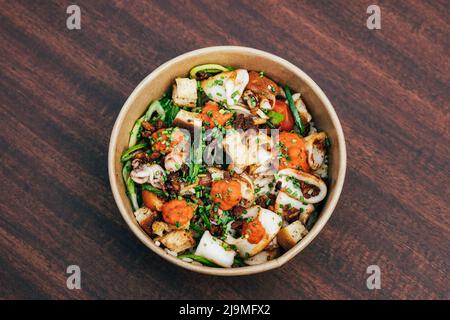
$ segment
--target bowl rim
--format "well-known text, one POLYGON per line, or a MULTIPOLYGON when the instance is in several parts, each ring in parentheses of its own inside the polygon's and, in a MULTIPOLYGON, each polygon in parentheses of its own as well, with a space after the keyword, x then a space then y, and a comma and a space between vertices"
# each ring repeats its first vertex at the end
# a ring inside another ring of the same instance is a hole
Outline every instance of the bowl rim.
POLYGON ((305 248, 320 233, 332 214, 337 204, 344 184, 347 158, 344 134, 338 117, 332 105, 323 91, 307 74, 298 67, 286 60, 276 55, 257 49, 241 46, 214 46, 193 50, 177 56, 165 62, 155 69, 139 83, 124 103, 117 117, 111 133, 108 154, 108 173, 113 196, 121 214, 128 226, 137 238, 155 253, 164 259, 182 268, 209 275, 232 276, 248 275, 275 269, 285 264, 305 248), (306 236, 291 249, 275 259, 258 265, 235 268, 215 268, 191 264, 183 261, 169 254, 161 248, 157 246, 131 218, 121 198, 116 180, 117 173, 115 169, 115 153, 119 130, 133 102, 145 84, 151 81, 162 71, 174 63, 200 54, 202 55, 219 51, 229 53, 247 53, 268 58, 292 71, 295 75, 303 80, 322 102, 331 119, 332 124, 335 128, 339 147, 338 151, 339 165, 335 184, 333 188, 334 192, 326 209, 321 211, 321 217, 306 236))

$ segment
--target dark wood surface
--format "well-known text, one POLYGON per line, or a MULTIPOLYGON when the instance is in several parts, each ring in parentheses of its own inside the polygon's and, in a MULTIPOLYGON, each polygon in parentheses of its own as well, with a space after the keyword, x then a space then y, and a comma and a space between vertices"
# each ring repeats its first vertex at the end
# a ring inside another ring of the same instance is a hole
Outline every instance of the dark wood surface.
POLYGON ((0 55, 1 75, 0 142, 1 152, 0 185, 0 298, 153 299, 183 298, 252 299, 359 299, 450 298, 449 139, 449 1, 377 1, 382 11, 382 30, 369 30, 366 26, 368 1, 2 1, 0 5, 0 55), (130 232, 117 209, 111 193, 107 173, 107 151, 110 133, 116 117, 126 98, 143 78, 162 63, 182 53, 201 47, 226 44, 249 46, 276 54, 296 64, 312 77, 327 94, 339 115, 347 139, 348 167, 344 190, 333 216, 321 233, 301 254, 280 269, 258 275, 234 278, 216 278, 193 273, 173 266, 151 252, 130 232), (75 2, 82 10, 82 30, 71 31, 66 28, 66 7, 75 2), (72 264, 80 265, 82 273, 82 290, 66 289, 66 267, 72 264), (373 263, 381 268, 382 290, 368 290, 366 286, 366 268, 373 263))

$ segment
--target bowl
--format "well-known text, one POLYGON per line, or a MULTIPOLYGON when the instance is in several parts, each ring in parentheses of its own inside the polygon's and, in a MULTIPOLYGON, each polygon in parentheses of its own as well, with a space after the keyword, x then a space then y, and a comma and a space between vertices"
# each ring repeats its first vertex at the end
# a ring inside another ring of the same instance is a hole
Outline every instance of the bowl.
POLYGON ((332 214, 340 195, 344 182, 346 167, 346 151, 344 135, 339 120, 333 107, 324 93, 314 81, 299 68, 287 61, 273 54, 251 48, 235 46, 218 46, 195 50, 178 56, 163 64, 152 72, 136 87, 123 106, 118 116, 111 134, 108 158, 109 179, 114 197, 121 214, 131 230, 148 248, 169 262, 186 269, 210 275, 232 276, 253 274, 277 268, 285 264, 305 248, 319 233, 325 225, 332 214), (153 241, 141 228, 135 219, 132 208, 126 193, 125 185, 122 178, 120 156, 127 147, 128 143, 129 133, 136 120, 144 113, 150 101, 160 98, 165 91, 170 87, 176 77, 187 76, 190 69, 194 66, 208 63, 213 63, 252 70, 263 70, 268 77, 283 85, 289 85, 293 92, 300 92, 317 127, 327 132, 331 142, 331 146, 329 150, 329 170, 328 193, 318 219, 308 234, 294 247, 279 257, 260 265, 235 268, 215 268, 191 264, 178 259, 157 246, 153 241))

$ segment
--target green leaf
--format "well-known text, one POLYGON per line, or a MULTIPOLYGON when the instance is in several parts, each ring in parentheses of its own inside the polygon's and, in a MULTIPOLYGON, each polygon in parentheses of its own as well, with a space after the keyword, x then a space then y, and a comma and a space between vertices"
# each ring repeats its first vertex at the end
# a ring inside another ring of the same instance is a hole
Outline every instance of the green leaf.
POLYGON ((170 92, 166 92, 162 98, 159 101, 165 113, 165 118, 163 119, 166 125, 169 127, 173 124, 172 123, 176 117, 180 109, 179 107, 174 104, 171 98, 170 92))

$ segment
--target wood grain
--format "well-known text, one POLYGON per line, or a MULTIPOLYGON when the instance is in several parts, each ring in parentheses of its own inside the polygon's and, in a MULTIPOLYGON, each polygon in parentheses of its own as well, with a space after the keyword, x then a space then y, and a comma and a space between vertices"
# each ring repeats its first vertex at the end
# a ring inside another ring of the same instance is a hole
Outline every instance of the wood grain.
POLYGON ((0 299, 134 299, 261 299, 449 299, 450 230, 449 207, 450 190, 449 39, 448 1, 378 1, 382 14, 382 30, 366 29, 366 1, 75 1, 82 9, 82 30, 71 31, 66 28, 66 8, 74 1, 13 1, 1 0, 0 58, 1 72, 0 144, 1 150, 0 299), (341 199, 330 222, 308 248, 281 269, 245 278, 213 278, 180 269, 167 263, 145 248, 128 230, 113 201, 107 175, 107 151, 110 132, 121 106, 140 80, 162 63, 182 53, 201 47, 227 44, 249 46, 271 52, 293 62, 311 76, 327 94, 340 118, 347 138, 348 158, 347 178, 341 199), (382 272, 382 290, 369 291, 366 286, 366 267, 373 264, 379 265, 382 272), (82 290, 66 289, 66 266, 78 264, 82 271, 82 290))

